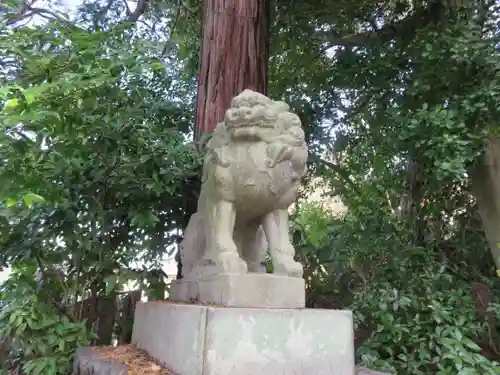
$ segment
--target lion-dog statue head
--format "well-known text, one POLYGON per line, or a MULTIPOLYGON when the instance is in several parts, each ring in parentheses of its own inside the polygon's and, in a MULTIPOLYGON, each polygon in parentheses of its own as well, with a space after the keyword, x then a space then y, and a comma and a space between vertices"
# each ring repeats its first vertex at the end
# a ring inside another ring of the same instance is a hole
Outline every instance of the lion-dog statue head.
POLYGON ((207 184, 213 175, 213 169, 216 165, 220 167, 215 175, 215 186, 210 187, 220 190, 225 199, 236 202, 240 210, 248 211, 248 216, 259 215, 258 206, 266 207, 270 205, 276 208, 287 208, 296 199, 302 178, 307 171, 307 146, 299 117, 291 112, 287 104, 280 101, 274 101, 263 95, 247 89, 233 99, 229 108, 226 112, 224 121, 218 124, 211 138, 207 144, 207 151, 204 163, 204 173, 203 182, 207 184))

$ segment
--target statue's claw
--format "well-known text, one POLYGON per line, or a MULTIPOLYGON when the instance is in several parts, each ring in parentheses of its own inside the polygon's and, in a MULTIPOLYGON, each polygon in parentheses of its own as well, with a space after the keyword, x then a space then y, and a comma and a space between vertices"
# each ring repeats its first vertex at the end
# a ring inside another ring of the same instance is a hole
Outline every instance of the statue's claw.
POLYGON ((246 265, 248 265, 248 272, 255 273, 266 273, 266 268, 259 262, 250 262, 246 265))
POLYGON ((280 259, 273 260, 273 274, 293 277, 300 278, 303 276, 303 268, 301 264, 292 259, 286 258, 284 259, 282 258, 280 259))
POLYGON ((228 273, 243 274, 247 273, 248 269, 246 262, 242 260, 237 252, 224 252, 219 254, 215 260, 218 267, 220 267, 223 273, 228 273))

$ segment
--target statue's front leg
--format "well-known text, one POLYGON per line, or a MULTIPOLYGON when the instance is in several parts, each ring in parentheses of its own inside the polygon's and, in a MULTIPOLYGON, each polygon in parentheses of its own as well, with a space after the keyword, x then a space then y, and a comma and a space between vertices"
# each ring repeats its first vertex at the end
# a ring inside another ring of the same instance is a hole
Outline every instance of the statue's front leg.
POLYGON ((235 273, 239 274, 247 272, 247 265, 240 257, 235 243, 233 238, 233 234, 235 222, 236 211, 232 202, 220 200, 208 205, 207 210, 207 215, 208 219, 205 231, 207 242, 207 252, 205 255, 204 260, 215 266, 218 273, 235 273))
POLYGON ((247 262, 248 272, 255 273, 266 273, 266 268, 261 264, 264 262, 267 251, 267 243, 263 229, 260 225, 249 225, 240 230, 241 244, 241 252, 242 258, 247 262))
POLYGON ((267 214, 263 221, 263 227, 268 241, 270 253, 273 265, 273 274, 286 275, 293 277, 302 277, 303 273, 303 269, 302 265, 294 260, 295 250, 290 240, 288 229, 288 212, 285 210, 277 210, 267 214))

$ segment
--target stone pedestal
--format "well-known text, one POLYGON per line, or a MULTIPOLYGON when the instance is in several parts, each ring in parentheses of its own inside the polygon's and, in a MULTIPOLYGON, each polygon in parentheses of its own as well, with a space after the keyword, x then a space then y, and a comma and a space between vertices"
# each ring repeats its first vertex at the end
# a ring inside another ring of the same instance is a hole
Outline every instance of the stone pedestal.
POLYGON ((301 278, 290 277, 267 274, 250 273, 246 274, 222 274, 200 277, 194 280, 173 280, 170 286, 170 299, 174 301, 190 302, 194 301, 204 304, 212 304, 235 307, 282 308, 303 308, 305 304, 305 281, 301 278))
POLYGON ((206 306, 159 301, 155 302, 139 303, 136 308, 132 342, 179 375, 355 375, 353 324, 351 312, 337 310, 222 307, 206 306))

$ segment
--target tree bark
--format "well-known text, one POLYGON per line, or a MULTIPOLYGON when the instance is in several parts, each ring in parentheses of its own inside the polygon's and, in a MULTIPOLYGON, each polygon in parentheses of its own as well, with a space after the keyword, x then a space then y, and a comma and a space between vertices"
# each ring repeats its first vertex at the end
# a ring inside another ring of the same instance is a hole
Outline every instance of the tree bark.
POLYGON ((418 246, 423 246, 425 241, 424 237, 425 223, 424 217, 422 215, 422 204, 424 204, 423 197, 422 169, 417 157, 410 156, 408 161, 405 192, 400 201, 400 217, 406 221, 412 233, 411 244, 418 246))
POLYGON ((204 7, 203 31, 197 94, 195 138, 198 140, 203 133, 212 132, 218 122, 222 121, 233 97, 239 94, 245 89, 250 89, 267 95, 268 33, 269 20, 268 7, 268 0, 204 0, 204 7))
MULTIPOLYGON (((268 87, 269 21, 269 0, 204 0, 203 28, 197 91, 196 109, 195 140, 200 140, 203 133, 211 133, 218 123, 222 121, 233 97, 247 88, 267 95, 268 87)), ((179 256, 177 278, 182 278, 182 264, 179 256)), ((195 205, 192 211, 186 211, 192 214, 197 210, 195 205)))
POLYGON ((470 172, 473 193, 477 201, 480 215, 486 237, 497 269, 500 269, 500 138, 492 137, 488 142, 485 153, 476 162, 470 172))

